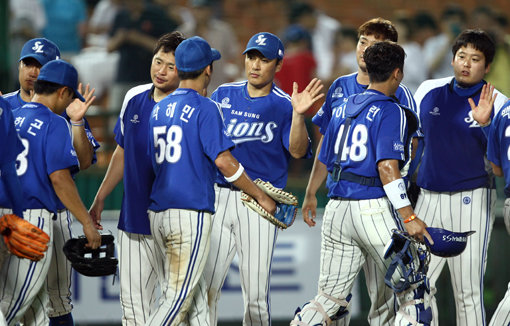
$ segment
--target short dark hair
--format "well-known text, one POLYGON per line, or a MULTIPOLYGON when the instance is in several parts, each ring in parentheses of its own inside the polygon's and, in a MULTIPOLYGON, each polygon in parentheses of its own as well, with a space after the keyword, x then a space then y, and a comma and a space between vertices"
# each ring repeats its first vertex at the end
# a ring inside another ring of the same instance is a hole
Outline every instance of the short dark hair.
POLYGON ((161 49, 163 49, 163 52, 168 53, 170 52, 174 54, 177 47, 181 42, 185 40, 185 36, 180 32, 179 31, 175 31, 173 32, 164 34, 164 35, 159 38, 153 51, 153 55, 155 55, 161 49))
POLYGON ((208 66, 211 66, 211 71, 213 68, 213 63, 209 64, 209 65, 199 70, 195 71, 185 72, 186 71, 181 71, 177 69, 179 79, 181 80, 185 80, 194 79, 198 78, 202 73, 208 66))
POLYGON ((387 81, 390 77, 392 72, 397 68, 403 71, 405 55, 405 53, 402 47, 395 43, 390 41, 382 41, 373 44, 366 49, 363 55, 369 77, 370 82, 382 82, 387 81))
POLYGON ((374 18, 362 24, 358 29, 358 39, 364 35, 373 35, 376 39, 383 40, 389 40, 394 42, 398 42, 398 33, 395 27, 391 21, 378 17, 379 18, 374 18))
POLYGON ((66 86, 47 81, 40 80, 36 80, 34 84, 34 91, 36 94, 49 95, 50 95, 54 93, 59 89, 66 86))
POLYGON ((485 66, 487 67, 493 61, 495 54, 495 44, 493 40, 488 33, 480 29, 468 29, 464 31, 456 38, 452 47, 452 52, 454 57, 459 49, 466 46, 471 45, 477 50, 481 51, 485 57, 485 66))

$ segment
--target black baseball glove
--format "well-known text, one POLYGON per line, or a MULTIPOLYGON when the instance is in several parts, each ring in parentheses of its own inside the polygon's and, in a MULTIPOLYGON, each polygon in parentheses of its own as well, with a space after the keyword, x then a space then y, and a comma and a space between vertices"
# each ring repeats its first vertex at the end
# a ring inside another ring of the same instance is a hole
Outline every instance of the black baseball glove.
POLYGON ((118 261, 114 256, 114 237, 110 234, 101 235, 101 246, 95 250, 84 246, 88 241, 85 236, 69 239, 65 244, 63 248, 64 253, 76 271, 86 276, 104 276, 116 274, 118 261))

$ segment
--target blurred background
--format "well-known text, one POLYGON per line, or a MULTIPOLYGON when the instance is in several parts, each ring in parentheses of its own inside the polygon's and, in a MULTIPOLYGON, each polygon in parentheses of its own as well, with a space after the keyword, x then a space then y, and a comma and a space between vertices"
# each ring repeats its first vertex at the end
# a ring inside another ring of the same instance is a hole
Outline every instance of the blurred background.
MULTIPOLYGON (((497 45, 496 57, 487 79, 506 95, 510 95, 510 27, 509 22, 510 0, 423 1, 413 0, 362 0, 356 1, 334 0, 297 1, 287 0, 16 0, 0 0, 0 90, 3 94, 19 89, 17 65, 22 45, 29 39, 43 36, 58 44, 64 58, 78 69, 81 81, 95 87, 97 99, 87 115, 95 137, 101 142, 97 164, 77 176, 76 182, 85 205, 90 205, 104 175, 114 147, 113 129, 126 90, 136 85, 150 82, 149 70, 152 50, 151 42, 162 34, 153 35, 155 30, 166 32, 180 30, 188 37, 199 34, 222 53, 222 59, 216 64, 209 94, 221 83, 243 79, 244 69, 242 52, 249 38, 257 32, 265 31, 277 34, 285 44, 284 67, 274 81, 286 92, 292 91, 291 81, 297 80, 301 89, 314 77, 321 77, 326 87, 337 77, 358 70, 354 54, 357 40, 357 27, 368 19, 382 17, 393 21, 399 32, 399 42, 407 53, 404 82, 413 92, 423 80, 451 75, 451 42, 459 32, 466 28, 482 28, 492 35, 497 45), (121 19, 139 23, 137 29, 119 28, 121 19), (128 33, 129 44, 118 43, 120 33, 128 33)), ((320 244, 320 225, 310 230, 298 216, 296 226, 280 234, 275 255, 272 283, 272 307, 275 324, 288 324, 297 306, 312 298, 316 291, 320 244)), ((118 301, 118 284, 112 284, 110 279, 92 279, 74 275, 75 319, 78 325, 91 324, 120 325, 120 307, 118 301)), ((488 321, 505 292, 510 278, 509 248, 510 238, 506 233, 501 216, 503 198, 502 181, 498 180, 497 217, 489 251, 484 293, 488 321)), ((242 317, 241 294, 238 281, 238 273, 234 262, 223 290, 220 313, 224 325, 239 324, 242 317)), ((441 325, 453 325, 455 308, 445 267, 438 289, 441 325)), ((289 173, 288 188, 302 200, 312 161, 292 161, 289 173)), ((351 325, 365 325, 369 305, 362 272, 355 290, 351 325)), ((120 184, 108 199, 108 228, 116 233, 116 212, 120 207, 123 188, 120 184)), ((325 187, 319 194, 319 205, 322 209, 327 201, 325 187)), ((314 142, 318 139, 318 131, 309 122, 309 132, 314 142)), ((316 105, 306 114, 309 121, 320 105, 316 105)))

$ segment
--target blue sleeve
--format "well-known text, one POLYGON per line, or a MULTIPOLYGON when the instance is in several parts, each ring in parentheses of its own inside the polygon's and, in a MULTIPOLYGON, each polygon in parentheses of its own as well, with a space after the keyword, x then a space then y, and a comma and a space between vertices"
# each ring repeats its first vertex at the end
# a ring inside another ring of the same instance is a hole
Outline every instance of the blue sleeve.
POLYGON ((123 118, 119 117, 114 128, 115 140, 120 147, 124 148, 124 135, 121 129, 122 119, 123 118))
POLYGON ((376 139, 376 162, 386 159, 390 159, 405 160, 405 148, 404 141, 407 134, 407 129, 406 120, 401 108, 397 110, 382 110, 382 114, 380 118, 379 125, 374 139, 376 139))
POLYGON ((502 131, 500 131, 501 120, 501 116, 499 113, 495 118, 491 124, 489 128, 488 138, 487 153, 487 157, 489 161, 500 167, 502 167, 501 159, 500 148, 501 141, 499 136, 502 135, 502 131))
POLYGON ((200 139, 206 155, 214 162, 217 157, 221 152, 234 147, 234 144, 230 138, 226 134, 223 121, 220 114, 218 106, 212 104, 206 109, 201 110, 201 116, 199 121, 200 139))
POLYGON ((13 209, 13 213, 20 217, 23 217, 23 190, 20 182, 17 175, 15 165, 15 161, 10 161, 0 166, 1 174, 8 198, 10 201, 13 209))
POLYGON ((46 139, 46 147, 45 156, 47 172, 48 175, 58 170, 67 169, 74 171, 79 165, 75 150, 72 144, 72 139, 69 127, 65 120, 60 118, 51 120, 52 126, 48 129, 48 133, 46 139))

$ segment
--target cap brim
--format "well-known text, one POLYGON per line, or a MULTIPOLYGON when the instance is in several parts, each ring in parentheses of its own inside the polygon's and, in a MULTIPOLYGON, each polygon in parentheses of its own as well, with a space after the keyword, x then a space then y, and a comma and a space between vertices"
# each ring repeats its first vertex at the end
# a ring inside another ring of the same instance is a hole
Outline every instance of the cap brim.
POLYGON ((26 55, 20 58, 18 62, 23 60, 27 58, 32 58, 39 62, 39 64, 43 65, 48 62, 47 61, 45 57, 39 55, 33 54, 28 54, 30 55, 26 55))
POLYGON ((75 94, 74 98, 77 98, 81 100, 79 101, 85 102, 85 100, 83 96, 78 92, 75 89, 74 91, 74 96, 75 94))
POLYGON ((276 56, 274 56, 270 53, 265 48, 253 47, 249 47, 242 53, 245 54, 251 50, 255 50, 259 52, 266 58, 270 60, 272 60, 276 58, 276 56))
POLYGON ((211 48, 212 57, 213 61, 219 60, 221 58, 221 54, 220 53, 217 49, 213 48, 211 48))

